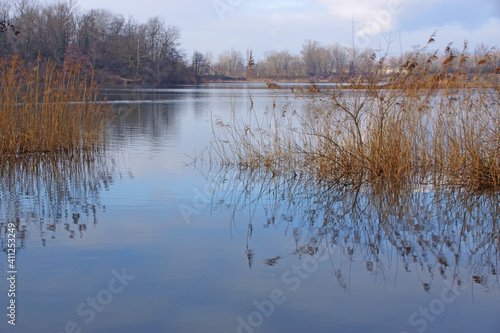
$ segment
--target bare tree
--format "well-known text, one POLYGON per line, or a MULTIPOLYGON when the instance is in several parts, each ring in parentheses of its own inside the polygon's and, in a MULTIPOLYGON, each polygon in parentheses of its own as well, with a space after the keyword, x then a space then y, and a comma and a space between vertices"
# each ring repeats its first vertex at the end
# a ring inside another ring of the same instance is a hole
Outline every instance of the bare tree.
POLYGON ((93 66, 96 67, 99 65, 96 61, 100 60, 104 61, 103 57, 105 52, 105 46, 109 39, 109 34, 111 30, 112 23, 116 16, 115 14, 107 10, 97 9, 99 10, 91 10, 79 17, 78 22, 77 44, 89 57, 93 66))
POLYGON ((216 67, 216 72, 220 75, 224 75, 234 77, 243 77, 245 70, 245 66, 243 60, 243 56, 241 52, 233 50, 226 51, 219 55, 216 67))
POLYGON ((361 74, 366 76, 371 75, 373 71, 376 67, 374 62, 375 58, 375 53, 373 49, 368 48, 361 51, 358 56, 357 67, 360 71, 361 74))
POLYGON ((348 60, 348 53, 346 49, 339 44, 335 44, 328 47, 329 55, 329 65, 331 73, 335 73, 335 74, 339 75, 348 70, 349 63, 348 60))
POLYGON ((62 62, 67 46, 74 41, 76 26, 75 13, 76 15, 76 4, 73 0, 69 0, 65 2, 60 2, 43 8, 42 15, 43 21, 40 28, 42 28, 44 38, 42 40, 44 41, 42 51, 47 55, 51 54, 54 59, 62 62))
POLYGON ((304 63, 306 73, 311 76, 315 76, 328 75, 329 61, 330 56, 328 50, 324 47, 318 41, 307 40, 302 47, 301 53, 302 59, 304 63))
POLYGON ((178 28, 173 26, 166 27, 164 21, 159 17, 153 17, 148 20, 145 26, 145 35, 146 53, 155 71, 157 84, 161 83, 160 75, 161 73, 161 68, 167 61, 175 62, 179 60, 179 54, 177 50, 178 42, 180 38, 180 32, 178 28))
POLYGON ((42 18, 40 14, 40 6, 36 1, 30 0, 19 0, 11 2, 14 10, 14 25, 18 27, 19 31, 25 32, 17 38, 13 50, 14 52, 22 55, 26 60, 34 59, 42 48, 44 41, 40 33, 40 29, 38 28, 42 22, 42 18))
POLYGON ((9 41, 10 43, 10 36, 10 32, 17 32, 19 35, 19 30, 10 22, 11 4, 6 0, 1 0, 0 3, 0 56, 5 56, 10 48, 9 41))
POLYGON ((201 52, 195 51, 194 52, 191 61, 191 67, 194 74, 197 82, 200 82, 202 76, 206 75, 208 73, 209 69, 209 65, 205 57, 201 52))
POLYGON ((297 59, 297 57, 293 55, 287 50, 277 51, 273 50, 271 51, 267 51, 265 54, 266 59, 261 67, 262 74, 270 76, 280 75, 281 76, 287 76, 291 73, 293 61, 297 59))

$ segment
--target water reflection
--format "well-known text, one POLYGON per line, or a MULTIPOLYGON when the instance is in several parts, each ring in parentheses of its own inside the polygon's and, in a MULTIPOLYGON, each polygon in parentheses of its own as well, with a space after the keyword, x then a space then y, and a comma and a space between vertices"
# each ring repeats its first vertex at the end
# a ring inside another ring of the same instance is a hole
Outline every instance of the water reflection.
POLYGON ((120 145, 133 143, 132 139, 149 145, 151 149, 158 150, 162 148, 164 144, 171 144, 179 134, 176 126, 177 120, 176 110, 170 104, 124 104, 119 108, 122 115, 116 120, 114 125, 110 129, 108 135, 114 138, 113 143, 120 145))
POLYGON ((441 189, 422 186, 394 187, 387 185, 377 187, 360 185, 356 186, 346 186, 338 184, 327 184, 296 175, 285 178, 246 170, 224 169, 212 176, 218 185, 216 193, 219 209, 230 210, 234 217, 239 211, 248 210, 250 218, 246 250, 250 269, 253 263, 252 234, 255 227, 271 228, 279 224, 284 224, 285 236, 293 237, 295 249, 288 253, 279 253, 265 260, 265 264, 272 266, 279 265, 280 260, 289 256, 309 256, 328 253, 333 274, 340 287, 350 291, 350 277, 354 270, 367 272, 378 282, 396 281, 399 273, 416 276, 423 291, 429 292, 438 278, 461 286, 466 283, 479 284, 487 290, 499 287, 498 271, 499 267, 500 239, 498 220, 500 213, 500 198, 494 193, 472 193, 451 188, 441 189), (252 218, 261 206, 265 212, 266 220, 262 222, 252 218))
POLYGON ((55 238, 59 229, 64 230, 63 234, 71 238, 82 237, 87 228, 88 224, 96 224, 98 220, 97 213, 105 208, 100 199, 102 191, 107 191, 114 183, 113 173, 117 162, 100 151, 84 151, 82 152, 34 154, 13 158, 3 158, 0 163, 0 243, 2 250, 6 250, 6 227, 10 222, 16 225, 19 248, 25 247, 26 240, 31 231, 38 232, 44 247, 50 239, 55 238))

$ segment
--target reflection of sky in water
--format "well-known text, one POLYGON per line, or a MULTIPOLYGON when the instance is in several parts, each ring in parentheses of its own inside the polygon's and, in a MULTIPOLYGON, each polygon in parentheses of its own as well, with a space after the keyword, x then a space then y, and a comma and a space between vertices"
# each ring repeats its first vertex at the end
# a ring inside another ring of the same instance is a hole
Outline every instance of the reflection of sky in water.
MULTIPOLYGON (((0 332, 63 332, 67 322, 74 321, 85 332, 236 332, 239 317, 246 318, 257 309, 253 302, 268 300, 273 289, 281 289, 286 299, 255 332, 416 332, 420 325, 411 326, 409 316, 439 297, 445 286, 436 254, 429 250, 428 263, 410 262, 408 271, 399 250, 385 237, 393 232, 389 228, 380 233, 379 260, 371 271, 367 271, 367 261, 373 257, 366 243, 372 233, 371 227, 383 228, 384 224, 371 203, 371 219, 337 218, 335 227, 341 233, 334 245, 332 231, 321 227, 321 216, 349 206, 335 197, 327 206, 304 200, 302 204, 278 199, 268 194, 254 202, 255 196, 234 195, 230 189, 251 188, 250 194, 257 193, 259 177, 254 180, 232 174, 217 176, 216 170, 198 169, 184 164, 208 144, 211 130, 211 114, 227 118, 233 106, 238 114, 245 114, 250 108, 246 85, 237 83, 228 87, 218 84, 160 90, 106 90, 109 101, 121 101, 112 107, 122 110, 109 130, 109 158, 115 161, 101 175, 85 177, 90 193, 98 191, 95 213, 81 214, 77 224, 87 228, 70 239, 65 224, 75 229, 71 208, 56 221, 49 217, 19 215, 27 230, 25 247, 18 253, 18 326, 14 329, 0 320, 0 332), (108 286, 113 270, 123 269, 136 278, 120 293, 88 324, 75 311, 78 305, 108 286), (282 278, 309 256, 296 251, 310 245, 331 256, 303 280, 296 291, 282 278), (208 200, 197 197, 207 184, 217 184, 219 191, 208 200), (314 207, 319 213, 314 228, 302 223, 314 207), (110 175, 113 179, 108 187, 91 187, 110 175), (267 265, 265 260, 278 257, 274 266, 267 265), (46 247, 40 240, 42 229, 46 238, 46 247), (430 284, 428 292, 422 286, 423 281, 430 284), (187 208, 188 222, 181 212, 187 208), (54 223, 55 231, 44 230, 54 223)), ((475 263, 484 266, 488 258, 471 257, 479 261, 467 264, 462 257, 458 267, 454 267, 451 250, 443 246, 442 251, 447 257, 446 280, 452 281, 455 273, 463 278, 462 294, 429 324, 425 332, 497 332, 500 327, 498 275, 489 274, 483 287, 472 278, 475 263)), ((451 236, 458 226, 439 219, 445 216, 450 220, 461 217, 445 210, 410 221, 424 226, 424 232, 401 233, 414 247, 421 235, 423 242, 432 241, 429 233, 451 236)), ((266 89, 252 89, 256 113, 262 113, 273 103, 266 89)), ((1 261, 0 301, 6 304, 6 256, 1 261)), ((471 226, 467 245, 478 245, 481 237, 478 226, 471 226)), ((0 223, 7 220, 6 204, 2 201, 0 223)), ((430 199, 414 200, 410 204, 430 205, 430 199)), ((498 251, 484 252, 497 254, 492 263, 498 269, 498 251)), ((278 108, 286 101, 282 95, 277 101, 278 108)), ((392 223, 401 223, 391 214, 392 223)), ((495 228, 484 227, 484 234, 495 228)))

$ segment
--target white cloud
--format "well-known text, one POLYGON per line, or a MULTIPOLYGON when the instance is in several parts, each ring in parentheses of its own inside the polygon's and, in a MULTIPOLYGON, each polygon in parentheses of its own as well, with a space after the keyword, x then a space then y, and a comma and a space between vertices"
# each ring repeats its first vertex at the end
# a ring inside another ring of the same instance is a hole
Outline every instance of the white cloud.
POLYGON ((353 15, 357 18, 362 20, 366 20, 370 19, 371 13, 378 10, 382 9, 387 6, 388 0, 375 0, 371 1, 361 0, 353 0, 349 1, 337 0, 314 0, 312 1, 328 8, 331 15, 336 16, 342 18, 350 19, 353 15))
POLYGON ((453 42, 454 47, 461 49, 465 40, 469 43, 470 51, 473 51, 476 45, 483 43, 491 47, 500 47, 499 43, 500 39, 500 18, 491 18, 478 28, 473 30, 468 30, 459 23, 449 24, 441 26, 427 27, 429 28, 404 33, 403 44, 404 49, 409 49, 414 45, 421 45, 425 44, 432 32, 437 31, 436 44, 433 45, 433 48, 443 50, 445 46, 450 42, 453 42))
POLYGON ((398 16, 402 10, 405 1, 407 2, 412 0, 373 0, 369 1, 363 0, 354 0, 350 1, 336 0, 311 0, 319 5, 327 8, 331 16, 345 20, 346 22, 351 21, 354 26, 355 33, 357 40, 357 44, 362 47, 367 47, 370 41, 379 34, 393 30, 397 23, 398 16))
POLYGON ((436 4, 449 0, 355 0, 347 1, 343 0, 310 0, 314 3, 326 7, 331 15, 338 18, 353 21, 356 35, 360 40, 367 39, 371 39, 376 35, 394 30, 404 14, 411 13, 411 8, 417 6, 420 8, 429 8, 436 4))

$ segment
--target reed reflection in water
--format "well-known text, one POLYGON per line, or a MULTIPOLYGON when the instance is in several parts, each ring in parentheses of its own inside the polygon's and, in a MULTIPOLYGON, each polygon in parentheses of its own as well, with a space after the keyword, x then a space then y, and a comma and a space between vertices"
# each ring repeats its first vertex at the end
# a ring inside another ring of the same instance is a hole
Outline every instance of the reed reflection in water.
POLYGON ((212 175, 217 185, 216 195, 219 209, 232 211, 232 217, 245 210, 249 210, 250 222, 248 226, 247 255, 251 268, 253 259, 252 238, 253 228, 260 222, 252 220, 255 211, 263 207, 267 219, 262 226, 269 229, 278 224, 285 224, 285 235, 294 238, 295 250, 289 253, 278 253, 273 257, 266 259, 265 263, 272 266, 279 265, 280 260, 289 256, 313 256, 326 253, 330 256, 332 272, 339 285, 346 290, 350 290, 349 278, 355 266, 372 274, 375 282, 384 284, 397 279, 398 274, 405 273, 416 276, 424 291, 429 292, 437 278, 447 281, 453 281, 454 286, 461 287, 465 284, 478 284, 486 289, 499 288, 498 272, 499 268, 500 240, 498 220, 500 213, 500 199, 495 193, 471 193, 459 189, 418 186, 393 186, 386 184, 375 187, 361 184, 349 186, 327 183, 298 175, 287 177, 240 169, 226 168, 212 175))
POLYGON ((1 248, 5 251, 7 244, 5 237, 7 224, 12 223, 16 225, 19 247, 24 248, 29 229, 33 230, 35 226, 38 231, 44 247, 48 239, 55 238, 57 229, 63 228, 70 238, 82 237, 89 224, 96 224, 98 220, 97 212, 106 208, 101 204, 100 197, 102 191, 107 191, 114 182, 113 173, 116 165, 116 161, 100 151, 89 150, 77 152, 62 152, 26 155, 15 158, 4 158, 0 163, 0 240, 1 248))

